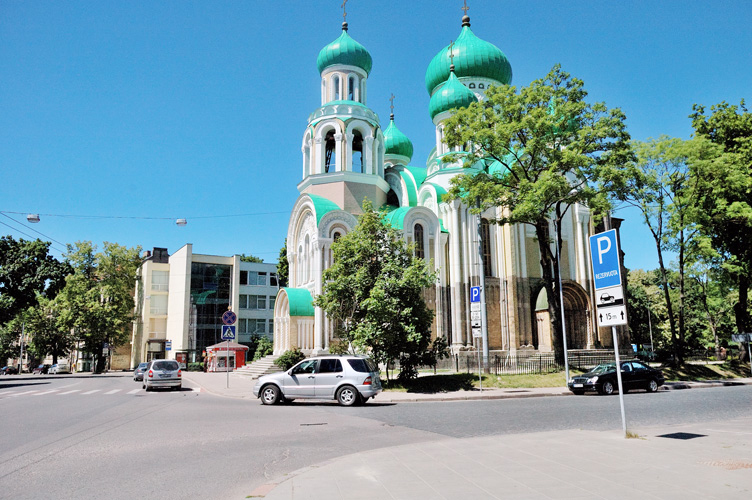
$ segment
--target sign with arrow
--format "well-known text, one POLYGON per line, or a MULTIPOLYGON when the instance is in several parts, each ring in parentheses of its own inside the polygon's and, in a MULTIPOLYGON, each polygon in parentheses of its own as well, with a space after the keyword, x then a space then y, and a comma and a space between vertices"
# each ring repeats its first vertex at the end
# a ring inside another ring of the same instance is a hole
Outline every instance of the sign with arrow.
POLYGON ((591 262, 593 267, 594 283, 596 302, 596 311, 599 327, 627 325, 627 317, 621 278, 616 231, 610 230, 590 237, 591 262))

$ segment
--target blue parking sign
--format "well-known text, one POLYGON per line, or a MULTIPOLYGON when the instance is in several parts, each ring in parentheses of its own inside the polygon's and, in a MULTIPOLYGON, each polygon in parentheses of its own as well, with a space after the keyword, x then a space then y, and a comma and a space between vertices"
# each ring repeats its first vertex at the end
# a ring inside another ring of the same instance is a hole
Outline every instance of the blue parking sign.
POLYGON ((621 286, 619 251, 618 248, 616 230, 613 229, 608 231, 594 235, 590 237, 590 247, 595 289, 598 290, 604 288, 615 286, 621 286))
POLYGON ((480 302, 480 286, 474 286, 472 287, 471 288, 471 293, 470 302, 473 303, 480 302))

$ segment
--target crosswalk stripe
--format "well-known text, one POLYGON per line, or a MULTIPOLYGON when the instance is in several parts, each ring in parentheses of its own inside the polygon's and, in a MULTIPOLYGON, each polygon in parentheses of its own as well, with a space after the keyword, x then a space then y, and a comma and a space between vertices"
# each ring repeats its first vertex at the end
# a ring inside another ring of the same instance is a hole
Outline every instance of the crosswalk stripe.
POLYGON ((31 390, 29 391, 21 392, 14 394, 10 395, 13 397, 29 394, 31 394, 39 391, 35 390, 31 390))
POLYGON ((92 390, 90 391, 89 391, 81 393, 81 395, 87 395, 92 394, 98 392, 100 392, 100 390, 92 390))
POLYGON ((133 390, 128 392, 127 394, 134 394, 138 393, 142 391, 142 389, 135 389, 133 390))
POLYGON ((64 392, 63 392, 57 395, 65 395, 75 393, 80 391, 80 389, 74 389, 76 390, 72 390, 64 392))
POLYGON ((53 393, 59 391, 59 389, 53 389, 48 391, 35 394, 32 395, 34 396, 39 396, 53 393))
POLYGON ((108 395, 114 394, 121 391, 119 390, 121 389, 114 389, 116 390, 112 390, 105 393, 103 394, 108 395))

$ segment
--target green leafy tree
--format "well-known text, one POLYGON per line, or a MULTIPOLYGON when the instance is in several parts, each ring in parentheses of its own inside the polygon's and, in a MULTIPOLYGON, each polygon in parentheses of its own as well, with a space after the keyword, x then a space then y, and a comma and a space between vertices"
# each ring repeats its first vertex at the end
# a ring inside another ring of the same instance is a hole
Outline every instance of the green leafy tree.
POLYGON ((60 303, 56 300, 52 300, 41 297, 38 305, 29 309, 24 316, 27 331, 31 337, 31 348, 37 359, 42 359, 49 355, 53 358, 53 364, 58 362, 58 357, 68 357, 75 344, 75 338, 71 330, 65 327, 60 321, 60 303))
MULTIPOLYGON (((557 65, 544 78, 536 80, 526 87, 501 86, 488 88, 485 99, 459 110, 445 122, 445 143, 451 148, 470 149, 465 158, 466 173, 453 179, 448 198, 462 200, 473 207, 473 213, 481 213, 491 207, 501 208, 489 221, 498 224, 528 224, 534 227, 538 243, 543 282, 548 298, 555 354, 558 360, 563 361, 563 347, 558 284, 560 266, 549 233, 549 222, 555 223, 555 243, 561 248, 561 221, 570 206, 576 203, 587 205, 596 216, 605 214, 610 208, 610 198, 623 189, 630 174, 623 166, 631 164, 632 156, 624 115, 620 109, 608 109, 604 103, 588 103, 582 81, 572 77, 557 65)), ((448 158, 452 162, 464 153, 459 153, 448 158)))
POLYGON ((0 324, 7 322, 23 311, 37 303, 37 295, 41 294, 52 299, 65 284, 65 276, 71 272, 70 266, 57 260, 49 254, 50 243, 39 240, 29 241, 21 239, 16 240, 11 236, 2 236, 0 240, 0 324))
POLYGON ((383 221, 382 215, 375 211, 367 199, 356 226, 350 233, 340 238, 332 244, 334 263, 324 273, 325 284, 322 293, 316 297, 314 304, 323 309, 336 326, 339 339, 351 345, 356 350, 369 352, 377 362, 386 363, 399 359, 401 380, 417 377, 417 367, 425 363, 426 354, 429 349, 433 312, 426 304, 422 294, 425 288, 434 284, 436 279, 427 262, 414 256, 411 250, 392 227, 383 221))
POLYGON ((140 247, 128 248, 117 244, 105 242, 103 251, 95 254, 96 248, 91 242, 79 242, 74 245, 69 245, 67 257, 75 272, 67 278, 65 287, 59 295, 61 324, 66 328, 73 330, 79 340, 84 342, 85 349, 94 355, 96 361, 94 370, 101 373, 105 368, 106 358, 101 354, 106 343, 115 348, 129 339, 129 327, 134 318, 134 293, 137 270, 140 263, 140 247))
POLYGON ((697 136, 719 146, 718 153, 711 158, 702 158, 691 165, 691 174, 697 183, 699 194, 698 208, 696 217, 704 235, 708 238, 712 247, 720 256, 724 270, 736 281, 738 296, 734 309, 736 327, 739 332, 752 332, 749 291, 752 272, 752 247, 749 236, 752 232, 752 116, 742 100, 738 106, 723 102, 710 108, 709 114, 704 106, 695 105, 690 117, 697 136))
POLYGON ((241 262, 260 263, 264 263, 263 259, 252 255, 241 254, 239 257, 241 262))
POLYGON ((287 238, 286 238, 283 246, 280 250, 278 259, 277 270, 278 283, 280 288, 288 286, 289 276, 289 265, 287 257, 287 238))

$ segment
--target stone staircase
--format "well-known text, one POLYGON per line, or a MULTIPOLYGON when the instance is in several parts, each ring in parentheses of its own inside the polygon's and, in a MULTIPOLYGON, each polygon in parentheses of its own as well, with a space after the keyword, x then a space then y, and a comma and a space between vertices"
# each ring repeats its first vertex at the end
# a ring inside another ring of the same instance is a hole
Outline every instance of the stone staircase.
POLYGON ((236 370, 232 373, 242 376, 250 377, 252 379, 256 379, 263 375, 283 371, 273 363, 280 356, 268 355, 259 360, 236 370))

